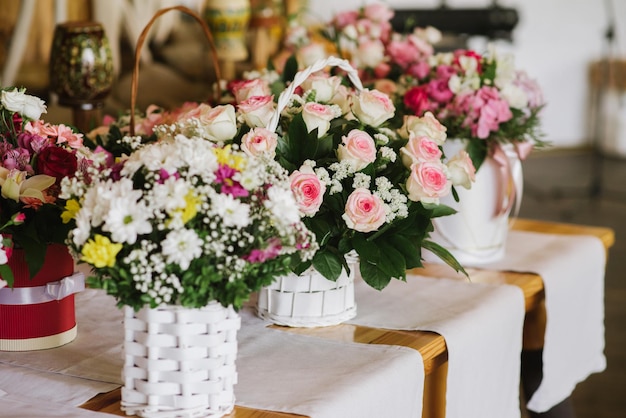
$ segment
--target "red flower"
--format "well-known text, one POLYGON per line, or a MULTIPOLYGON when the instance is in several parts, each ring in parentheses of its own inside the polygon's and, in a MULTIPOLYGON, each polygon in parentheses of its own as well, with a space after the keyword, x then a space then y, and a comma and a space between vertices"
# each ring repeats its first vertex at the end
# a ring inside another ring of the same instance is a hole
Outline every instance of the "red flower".
POLYGON ((58 185, 62 178, 68 176, 73 176, 77 169, 77 157, 72 153, 60 147, 50 146, 43 149, 37 156, 37 173, 51 176, 56 178, 58 185))
POLYGON ((404 97, 404 103, 407 107, 413 111, 415 115, 421 116, 425 111, 430 110, 430 104, 427 92, 426 91, 426 86, 419 86, 411 88, 407 91, 404 97))

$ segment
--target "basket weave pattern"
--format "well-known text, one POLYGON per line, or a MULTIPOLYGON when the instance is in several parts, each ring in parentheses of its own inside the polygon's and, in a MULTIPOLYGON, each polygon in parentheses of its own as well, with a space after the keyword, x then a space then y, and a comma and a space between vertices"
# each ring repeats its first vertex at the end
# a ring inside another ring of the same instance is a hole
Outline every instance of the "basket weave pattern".
POLYGON ((336 282, 328 280, 312 267, 300 275, 290 274, 280 277, 270 285, 261 289, 258 296, 257 305, 257 312, 259 316, 279 325, 298 327, 311 327, 335 325, 346 321, 356 316, 356 306, 354 292, 354 282, 355 272, 358 267, 358 259, 348 258, 347 260, 350 267, 350 274, 344 270, 336 282))
POLYGON ((122 409, 128 414, 136 414, 142 417, 195 417, 222 416, 231 412, 234 407, 234 385, 238 382, 235 361, 237 353, 237 332, 241 324, 240 316, 231 308, 225 308, 213 301, 205 308, 193 309, 176 306, 164 306, 153 309, 144 308, 138 312, 129 307, 125 307, 125 342, 124 347, 125 361, 123 370, 122 409))

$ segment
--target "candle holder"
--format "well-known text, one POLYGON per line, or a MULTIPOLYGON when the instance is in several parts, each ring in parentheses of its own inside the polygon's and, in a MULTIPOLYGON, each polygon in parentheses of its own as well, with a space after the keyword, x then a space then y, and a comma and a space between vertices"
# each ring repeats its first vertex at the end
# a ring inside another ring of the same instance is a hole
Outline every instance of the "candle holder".
POLYGON ((87 132, 101 124, 103 103, 110 92, 114 79, 114 70, 111 49, 103 27, 100 23, 88 21, 64 22, 56 25, 51 49, 49 70, 51 92, 57 93, 60 105, 71 107, 73 111, 73 124, 82 131, 87 132))

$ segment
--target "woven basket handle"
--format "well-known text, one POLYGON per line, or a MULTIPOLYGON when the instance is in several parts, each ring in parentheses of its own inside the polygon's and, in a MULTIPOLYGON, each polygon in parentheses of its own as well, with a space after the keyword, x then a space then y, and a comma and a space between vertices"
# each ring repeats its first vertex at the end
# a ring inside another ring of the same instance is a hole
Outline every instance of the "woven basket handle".
POLYGON ((156 20, 161 16, 169 11, 176 10, 188 14, 200 24, 206 37, 209 42, 217 81, 217 87, 216 92, 218 100, 221 95, 220 85, 221 75, 218 60, 217 50, 215 44, 212 34, 207 24, 198 13, 187 7, 183 6, 174 6, 158 10, 145 27, 139 36, 135 50, 134 65, 131 82, 131 97, 130 120, 130 135, 135 136, 135 112, 139 74, 139 67, 141 55, 141 50, 149 31, 156 20))
POLYGON ((319 60, 310 66, 296 74, 291 84, 280 95, 277 102, 277 107, 275 112, 268 123, 267 129, 273 132, 277 129, 281 113, 291 100, 292 96, 297 88, 312 74, 322 70, 328 66, 333 66, 338 67, 347 72, 348 77, 357 91, 363 90, 362 83, 355 68, 351 66, 347 60, 332 56, 324 59, 319 60))

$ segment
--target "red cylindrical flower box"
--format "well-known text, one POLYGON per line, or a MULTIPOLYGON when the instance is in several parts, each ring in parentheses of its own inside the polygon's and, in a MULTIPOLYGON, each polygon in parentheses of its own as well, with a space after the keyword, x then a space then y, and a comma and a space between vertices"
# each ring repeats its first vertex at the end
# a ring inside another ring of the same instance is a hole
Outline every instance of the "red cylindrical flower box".
MULTIPOLYGON (((18 304, 0 302, 0 350, 7 351, 23 351, 53 348, 66 344, 74 340, 77 332, 75 315, 74 292, 58 300, 52 300, 37 304, 37 298, 33 297, 34 303, 28 303, 24 301, 24 296, 18 304)), ((66 246, 58 244, 50 244, 47 249, 44 263, 40 271, 31 279, 25 259, 24 249, 15 249, 8 263, 14 274, 14 285, 15 293, 26 290, 26 295, 37 295, 44 292, 47 285, 73 275, 74 271, 74 262, 66 246)), ((5 296, 12 296, 13 289, 3 288, 0 292, 4 292, 5 296)))

